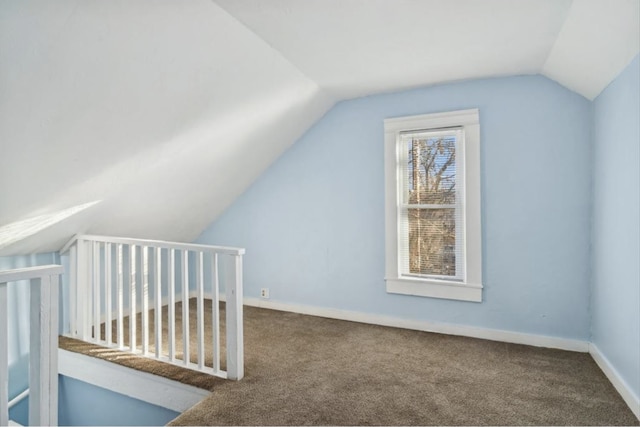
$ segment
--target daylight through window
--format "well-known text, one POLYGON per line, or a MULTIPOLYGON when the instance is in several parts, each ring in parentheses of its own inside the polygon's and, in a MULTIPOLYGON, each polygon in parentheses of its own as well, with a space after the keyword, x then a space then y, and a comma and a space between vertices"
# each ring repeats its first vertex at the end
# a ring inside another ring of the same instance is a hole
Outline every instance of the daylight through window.
POLYGON ((386 279, 388 292, 431 297, 478 301, 482 300, 480 193, 480 134, 479 115, 477 109, 389 119, 385 120, 386 240, 386 279))
POLYGON ((457 159, 458 146, 462 138, 462 129, 409 132, 401 132, 400 139, 402 154, 399 159, 402 181, 402 201, 399 206, 400 228, 400 260, 402 264, 401 274, 456 280, 463 280, 464 253, 462 246, 462 236, 457 236, 463 229, 462 198, 464 184, 461 180, 462 174, 462 162, 457 159))

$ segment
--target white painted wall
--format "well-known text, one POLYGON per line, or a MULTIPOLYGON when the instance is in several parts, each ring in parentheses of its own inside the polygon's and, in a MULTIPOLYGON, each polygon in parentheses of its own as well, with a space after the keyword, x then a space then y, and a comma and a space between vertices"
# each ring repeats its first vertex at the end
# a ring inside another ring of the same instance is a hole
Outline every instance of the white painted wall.
POLYGON ((9 1, 0 7, 0 90, 0 140, 2 152, 0 159, 0 253, 15 254, 57 249, 74 233, 83 232, 189 241, 196 237, 253 179, 332 105, 332 101, 282 56, 211 1, 83 1, 67 0, 54 3, 9 1), (21 231, 22 227, 7 230, 6 226, 31 217, 55 212, 95 200, 99 203, 23 241, 2 249, 2 236, 21 231))

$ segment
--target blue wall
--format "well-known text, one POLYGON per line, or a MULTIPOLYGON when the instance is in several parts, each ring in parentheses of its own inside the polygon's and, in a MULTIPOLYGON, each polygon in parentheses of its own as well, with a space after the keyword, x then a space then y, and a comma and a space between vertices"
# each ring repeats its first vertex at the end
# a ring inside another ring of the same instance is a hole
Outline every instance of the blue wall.
POLYGON ((591 102, 539 75, 470 81, 340 102, 260 177, 233 205, 199 237, 197 242, 247 247, 244 266, 245 296, 258 298, 260 287, 269 287, 271 300, 392 316, 585 340, 589 338, 589 242, 591 186, 591 102), (484 303, 474 303, 387 294, 384 281, 384 212, 383 123, 384 118, 479 107, 481 124, 484 303))
MULTIPOLYGON (((177 412, 129 397, 71 378, 59 375, 59 426, 75 426, 90 425, 94 426, 125 425, 147 426, 164 425, 178 416, 177 412)), ((28 400, 27 398, 13 408, 10 414, 12 420, 16 421, 23 425, 28 425, 28 400)))
POLYGON ((640 61, 637 56, 628 67, 594 100, 594 161, 593 248, 592 313, 592 340, 627 383, 636 395, 640 396, 640 181, 640 61))
POLYGON ((60 376, 60 384, 59 425, 92 425, 96 426, 107 425, 137 425, 142 426, 165 425, 179 415, 177 412, 129 397, 67 377, 60 376))

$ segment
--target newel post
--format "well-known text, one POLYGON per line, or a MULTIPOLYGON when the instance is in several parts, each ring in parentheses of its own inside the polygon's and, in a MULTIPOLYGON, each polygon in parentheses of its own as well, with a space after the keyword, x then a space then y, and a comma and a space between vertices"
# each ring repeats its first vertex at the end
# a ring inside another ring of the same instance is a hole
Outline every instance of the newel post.
POLYGON ((74 271, 72 287, 70 286, 71 292, 75 292, 75 313, 72 312, 71 316, 75 316, 75 332, 72 328, 71 333, 82 340, 86 341, 91 337, 90 317, 90 291, 92 283, 91 268, 92 259, 90 255, 90 246, 85 240, 77 239, 74 253, 76 262, 70 265, 70 269, 74 271))
POLYGON ((242 269, 242 255, 231 255, 226 269, 226 278, 225 282, 226 290, 226 325, 227 347, 227 375, 228 379, 239 380, 243 378, 244 374, 244 357, 243 334, 243 302, 242 269))
POLYGON ((29 391, 29 424, 55 426, 58 421, 58 360, 57 356, 58 344, 58 300, 59 276, 55 274, 31 279, 30 342, 29 391))

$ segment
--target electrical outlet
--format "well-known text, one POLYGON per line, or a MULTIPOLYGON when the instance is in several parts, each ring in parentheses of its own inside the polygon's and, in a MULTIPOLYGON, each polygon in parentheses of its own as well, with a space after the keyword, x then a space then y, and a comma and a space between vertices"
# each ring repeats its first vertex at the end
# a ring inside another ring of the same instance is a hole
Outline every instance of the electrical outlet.
POLYGON ((269 288, 261 288, 261 297, 264 298, 268 299, 269 297, 269 288))

